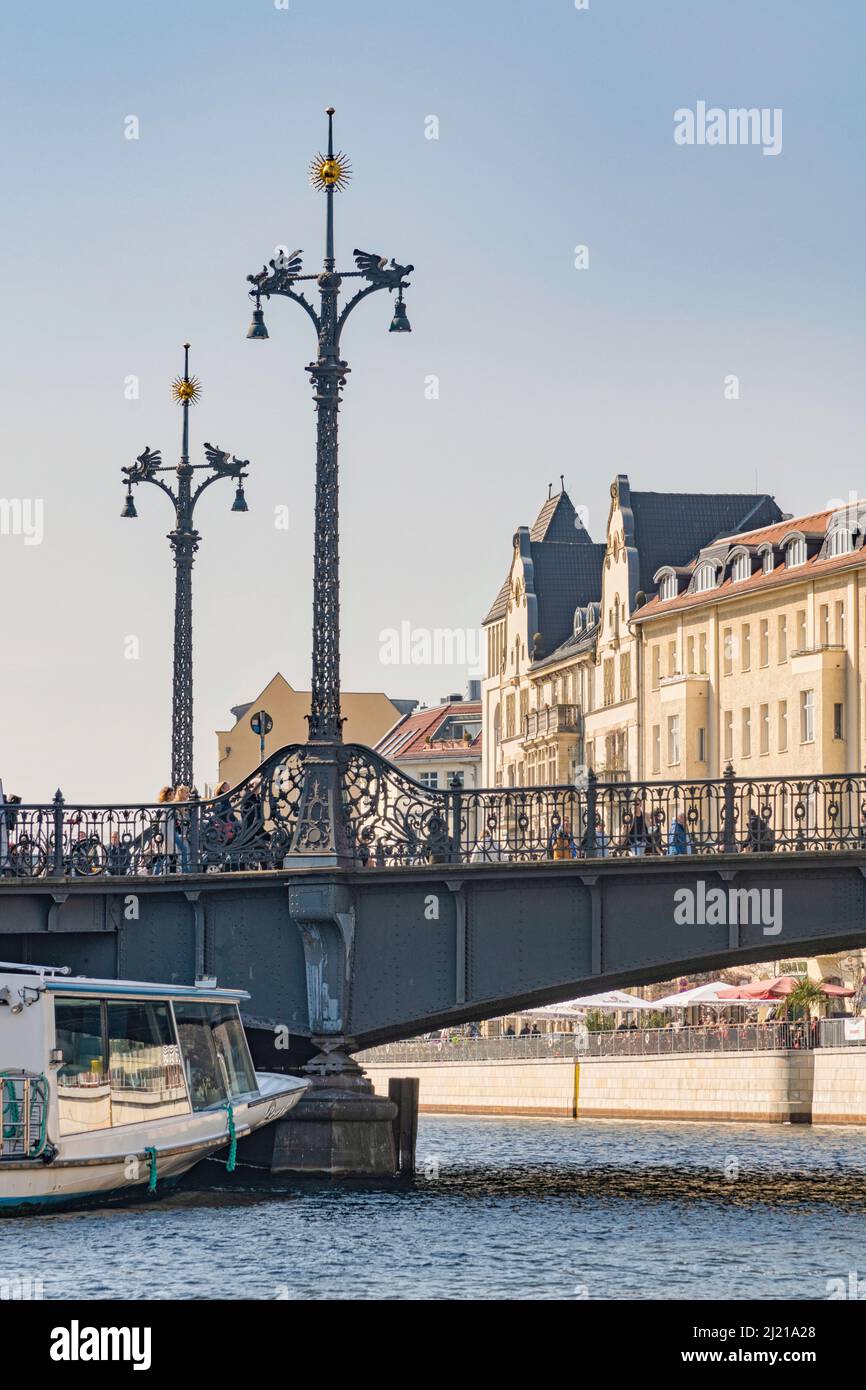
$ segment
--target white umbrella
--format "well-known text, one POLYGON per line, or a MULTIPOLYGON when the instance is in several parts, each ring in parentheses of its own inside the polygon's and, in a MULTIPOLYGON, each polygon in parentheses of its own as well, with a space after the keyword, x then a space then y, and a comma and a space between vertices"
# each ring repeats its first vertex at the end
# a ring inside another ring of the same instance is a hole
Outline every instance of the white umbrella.
POLYGON ((569 1000, 558 1004, 543 1006, 533 1010, 521 1010, 520 1013, 547 1018, 556 1017, 572 1018, 576 1015, 588 1009, 620 1011, 654 1010, 658 1008, 657 1004, 619 990, 612 990, 606 992, 569 1000))
POLYGON ((685 1008, 694 1004, 723 1002, 719 997, 718 991, 722 989, 731 989, 730 984, 721 979, 667 996, 655 1001, 655 1007, 663 1009, 680 1008, 685 1008))

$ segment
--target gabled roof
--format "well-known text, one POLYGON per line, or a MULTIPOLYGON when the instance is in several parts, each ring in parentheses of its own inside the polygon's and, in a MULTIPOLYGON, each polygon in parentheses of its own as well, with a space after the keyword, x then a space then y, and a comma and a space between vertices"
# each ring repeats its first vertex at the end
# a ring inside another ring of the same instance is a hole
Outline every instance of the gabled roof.
POLYGON ((563 490, 558 494, 551 497, 545 502, 530 530, 530 540, 534 542, 553 541, 568 544, 591 544, 591 538, 581 522, 567 493, 563 490))
MULTIPOLYGON (((530 553, 536 568, 543 549, 552 546, 558 551, 577 549, 598 552, 599 546, 595 545, 579 518, 565 490, 547 499, 529 530, 530 553)), ((510 569, 483 623, 487 624, 506 616, 510 585, 510 569)), ((593 560, 599 571, 598 591, 575 597, 573 592, 569 603, 572 611, 578 602, 587 602, 600 597, 600 572, 605 546, 601 546, 601 557, 593 560)), ((541 562, 552 576, 565 574, 569 561, 561 559, 541 562)), ((578 568, 583 575, 592 567, 585 562, 578 568)), ((547 643, 548 639, 545 627, 540 627, 547 643)), ((558 606, 558 600, 554 600, 551 615, 558 606)))
POLYGON ((374 751, 391 760, 445 758, 453 761, 456 751, 468 756, 481 756, 481 733, 468 745, 463 740, 440 739, 428 745, 427 738, 435 740, 436 734, 449 718, 481 722, 482 708, 480 701, 453 701, 409 714, 392 727, 378 742, 374 751))
POLYGON ((634 518, 634 543, 639 553, 639 587, 649 594, 655 589, 654 576, 662 566, 680 567, 690 563, 698 552, 720 537, 736 534, 782 521, 782 512, 770 495, 711 493, 663 493, 630 491, 630 504, 634 518))

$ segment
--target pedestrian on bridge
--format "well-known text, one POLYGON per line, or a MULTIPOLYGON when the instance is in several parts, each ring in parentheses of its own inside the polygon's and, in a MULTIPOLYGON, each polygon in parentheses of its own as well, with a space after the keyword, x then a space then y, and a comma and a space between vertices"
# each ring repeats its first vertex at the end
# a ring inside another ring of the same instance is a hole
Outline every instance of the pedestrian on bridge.
POLYGON ((642 799, 636 798, 633 805, 633 813, 626 837, 626 844, 631 853, 636 856, 644 856, 651 837, 644 813, 642 799))
POLYGON ((668 856, 683 855, 689 855, 694 851, 691 837, 686 826, 685 812, 679 812, 676 817, 670 831, 668 850, 668 856))
MULTIPOLYGON (((170 855, 174 850, 174 813, 170 811, 160 812, 156 815, 153 828, 152 841, 156 848, 152 861, 151 871, 153 875, 161 875, 169 873, 170 855)), ((166 784, 158 793, 157 802, 160 806, 169 806, 174 797, 175 787, 166 784)))

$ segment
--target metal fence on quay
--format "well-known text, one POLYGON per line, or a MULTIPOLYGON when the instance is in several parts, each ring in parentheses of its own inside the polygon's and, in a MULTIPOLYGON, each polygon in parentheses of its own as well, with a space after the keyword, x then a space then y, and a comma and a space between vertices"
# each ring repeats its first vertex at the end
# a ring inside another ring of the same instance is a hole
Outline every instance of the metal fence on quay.
POLYGON ((847 1037, 844 1018, 806 1022, 779 1021, 677 1028, 662 1027, 514 1036, 473 1037, 461 1036, 450 1039, 417 1040, 387 1044, 355 1055, 358 1062, 386 1064, 549 1060, 783 1051, 821 1047, 866 1046, 866 1039, 847 1037))

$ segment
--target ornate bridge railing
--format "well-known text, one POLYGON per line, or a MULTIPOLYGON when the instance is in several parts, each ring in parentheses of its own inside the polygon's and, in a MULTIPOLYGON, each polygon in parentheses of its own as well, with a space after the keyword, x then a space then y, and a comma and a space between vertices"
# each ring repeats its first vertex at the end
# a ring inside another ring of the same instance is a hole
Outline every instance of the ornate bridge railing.
MULTIPOLYGON (((591 775, 578 786, 437 790, 424 787, 365 747, 348 744, 337 748, 343 859, 360 867, 447 863, 520 863, 577 858, 855 850, 866 849, 866 774, 756 780, 737 777, 730 768, 722 778, 688 782, 599 782, 591 775)), ((292 745, 274 754, 243 782, 221 797, 193 802, 99 807, 66 802, 58 791, 52 803, 0 805, 0 877, 125 876, 279 868, 308 858, 294 839, 307 782, 314 783, 320 745, 292 745)))

